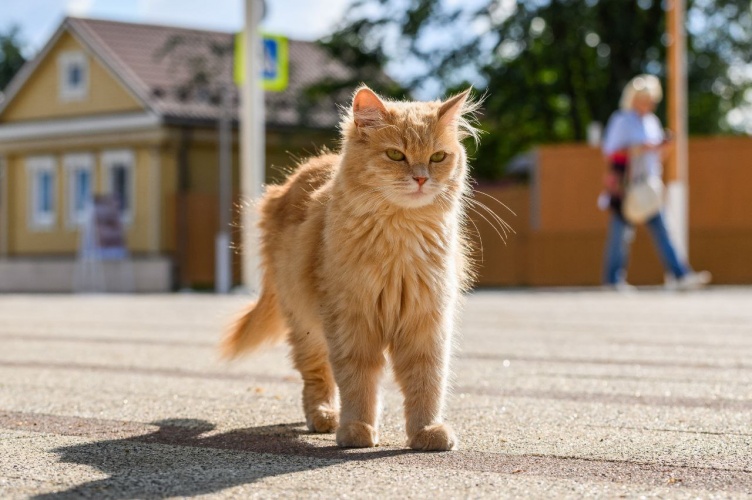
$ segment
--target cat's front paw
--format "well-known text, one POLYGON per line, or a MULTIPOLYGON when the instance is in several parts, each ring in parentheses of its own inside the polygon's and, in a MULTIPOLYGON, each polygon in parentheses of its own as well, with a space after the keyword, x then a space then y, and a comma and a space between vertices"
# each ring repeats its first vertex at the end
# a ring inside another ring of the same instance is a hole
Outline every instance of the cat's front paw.
POLYGON ((454 449, 457 443, 457 440, 453 431, 448 425, 441 423, 429 425, 423 428, 410 438, 408 444, 410 448, 420 451, 446 451, 454 449))
POLYGON ((337 429, 339 422, 339 416, 338 411, 330 409, 320 408, 306 416, 307 427, 310 431, 318 433, 332 433, 337 429))
POLYGON ((342 424, 337 430, 336 437, 336 441, 338 446, 346 448, 360 448, 373 447, 378 445, 378 433, 374 427, 363 422, 354 421, 342 424))

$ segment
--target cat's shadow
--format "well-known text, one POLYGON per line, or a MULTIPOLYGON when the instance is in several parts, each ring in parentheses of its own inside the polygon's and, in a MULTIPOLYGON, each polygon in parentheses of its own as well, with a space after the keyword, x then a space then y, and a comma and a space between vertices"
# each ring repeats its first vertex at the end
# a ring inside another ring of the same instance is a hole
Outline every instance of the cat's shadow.
POLYGON ((396 449, 343 450, 333 445, 319 446, 300 438, 306 433, 304 424, 285 424, 239 429, 219 434, 209 434, 215 426, 203 420, 175 419, 156 422, 159 427, 155 432, 121 439, 95 442, 55 449, 61 462, 91 466, 105 473, 108 477, 78 485, 64 491, 35 496, 36 499, 97 498, 159 498, 208 494, 268 477, 325 467, 346 461, 368 460, 409 453, 409 450, 396 449))

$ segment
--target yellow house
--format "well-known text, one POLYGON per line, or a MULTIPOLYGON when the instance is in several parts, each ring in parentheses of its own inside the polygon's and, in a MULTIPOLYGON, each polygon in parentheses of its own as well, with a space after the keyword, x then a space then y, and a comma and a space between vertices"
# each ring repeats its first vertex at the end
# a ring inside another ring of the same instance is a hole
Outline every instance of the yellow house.
MULTIPOLYGON (((221 112, 215 89, 228 88, 232 94, 231 113, 236 126, 237 92, 231 84, 231 54, 224 58, 220 49, 232 46, 232 34, 169 27, 73 18, 67 18, 39 54, 18 72, 0 102, 0 291, 71 291, 85 206, 94 194, 109 194, 118 198, 137 291, 165 291, 176 287, 209 285, 213 280, 214 236, 218 223, 217 195, 218 183, 217 122, 221 112)), ((267 95, 267 165, 289 165, 288 151, 298 155, 332 141, 338 115, 334 102, 301 103, 301 89, 323 77, 348 72, 313 43, 289 41, 290 85, 286 91, 267 95)), ((233 178, 237 180, 237 136, 233 139, 233 178)))

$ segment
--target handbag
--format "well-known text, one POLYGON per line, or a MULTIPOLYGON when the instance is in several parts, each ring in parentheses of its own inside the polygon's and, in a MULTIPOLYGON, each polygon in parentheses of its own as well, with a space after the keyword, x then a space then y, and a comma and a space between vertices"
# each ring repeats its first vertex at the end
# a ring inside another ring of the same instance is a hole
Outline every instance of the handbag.
POLYGON ((626 220, 633 224, 642 224, 658 214, 662 208, 664 195, 664 186, 662 181, 658 176, 649 175, 646 168, 643 154, 630 154, 629 177, 622 206, 622 212, 626 220))

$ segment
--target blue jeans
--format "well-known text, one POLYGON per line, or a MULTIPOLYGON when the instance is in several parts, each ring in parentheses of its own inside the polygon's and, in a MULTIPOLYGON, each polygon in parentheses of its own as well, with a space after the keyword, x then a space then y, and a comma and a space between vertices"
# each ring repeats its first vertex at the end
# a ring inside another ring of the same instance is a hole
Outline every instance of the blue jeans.
MULTIPOLYGON (((610 218, 604 260, 604 268, 603 283, 611 285, 616 284, 624 279, 626 272, 629 249, 633 235, 633 227, 618 215, 612 212, 610 218)), ((680 262, 674 247, 670 240, 662 213, 660 212, 646 223, 660 256, 664 268, 672 273, 676 278, 680 278, 687 274, 689 270, 686 265, 680 262)))

